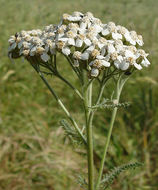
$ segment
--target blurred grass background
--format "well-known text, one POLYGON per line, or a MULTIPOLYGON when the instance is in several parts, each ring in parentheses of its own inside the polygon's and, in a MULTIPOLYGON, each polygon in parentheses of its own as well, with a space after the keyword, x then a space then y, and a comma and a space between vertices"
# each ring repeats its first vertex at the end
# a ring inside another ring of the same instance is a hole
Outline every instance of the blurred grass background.
MULTIPOLYGON (((57 104, 52 98, 49 92, 34 71, 26 61, 16 60, 16 64, 11 64, 7 56, 8 39, 10 35, 14 34, 22 29, 26 30, 39 28, 52 23, 58 23, 63 12, 71 13, 75 11, 87 12, 88 11, 92 12, 104 22, 113 21, 126 27, 131 30, 135 30, 144 37, 146 51, 150 53, 151 67, 144 70, 133 75, 126 85, 121 100, 133 103, 128 109, 121 109, 117 117, 111 144, 106 165, 107 170, 130 161, 139 161, 144 163, 144 166, 135 172, 122 174, 114 184, 112 189, 121 190, 158 190, 158 118, 158 68, 157 64, 158 56, 158 1, 153 0, 77 0, 16 0, 0 0, 0 108, 0 190, 72 190, 81 188, 76 183, 76 174, 81 173, 86 173, 86 161, 85 152, 78 151, 73 149, 68 140, 64 138, 64 133, 58 122, 64 117, 57 104)), ((82 123, 83 115, 78 99, 73 93, 57 79, 53 78, 52 83, 58 92, 62 97, 64 102, 78 120, 82 123)), ((100 156, 102 152, 101 147, 104 143, 110 117, 110 111, 102 112, 97 113, 94 121, 95 139, 95 148, 100 156)), ((58 62, 65 76, 78 85, 78 81, 74 79, 74 74, 69 70, 64 59, 58 56, 58 62)), ((111 90, 110 83, 104 96, 110 96, 111 90)))

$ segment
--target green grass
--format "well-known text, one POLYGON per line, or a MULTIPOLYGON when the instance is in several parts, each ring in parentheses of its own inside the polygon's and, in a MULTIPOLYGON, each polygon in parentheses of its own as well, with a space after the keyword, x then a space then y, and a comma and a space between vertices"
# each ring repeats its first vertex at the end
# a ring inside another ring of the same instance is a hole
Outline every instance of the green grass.
MULTIPOLYGON (((104 22, 113 21, 134 30, 143 35, 145 43, 145 48, 150 54, 151 67, 133 75, 125 87, 121 101, 129 101, 133 104, 127 109, 122 109, 118 115, 115 126, 110 149, 106 163, 106 171, 114 166, 118 166, 128 162, 137 160, 144 163, 143 167, 135 172, 122 174, 114 184, 112 189, 121 190, 158 190, 158 142, 157 138, 158 130, 158 88, 157 83, 158 79, 157 72, 158 68, 157 64, 158 56, 158 12, 157 14, 158 1, 154 0, 133 0, 129 1, 125 0, 82 0, 78 1, 70 0, 33 0, 0 0, 0 5, 1 9, 0 14, 0 190, 41 190, 78 190, 81 188, 76 183, 76 173, 86 173, 86 161, 85 152, 79 149, 74 151, 68 140, 64 138, 64 133, 59 123, 65 116, 52 98, 50 94, 35 72, 26 61, 15 60, 16 64, 11 64, 7 56, 8 41, 9 36, 23 29, 27 30, 35 28, 41 28, 46 25, 53 23, 58 23, 62 14, 66 12, 70 13, 76 10, 83 12, 90 11, 104 22)), ((51 78, 52 83, 75 118, 82 124, 83 114, 78 99, 72 92, 57 79, 51 78)), ((95 147, 99 155, 102 153, 101 147, 104 143, 105 137, 108 127, 110 116, 110 111, 104 112, 102 111, 96 114, 94 125, 95 135, 95 147)), ((58 63, 64 75, 71 81, 78 84, 77 80, 74 81, 74 75, 63 58, 58 57, 58 63)), ((105 94, 106 95, 111 93, 110 83, 105 94)))

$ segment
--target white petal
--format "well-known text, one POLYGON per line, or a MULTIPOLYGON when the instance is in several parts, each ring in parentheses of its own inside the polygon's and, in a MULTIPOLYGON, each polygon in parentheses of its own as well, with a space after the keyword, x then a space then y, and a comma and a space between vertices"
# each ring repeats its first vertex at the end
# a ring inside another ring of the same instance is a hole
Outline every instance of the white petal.
POLYGON ((134 63, 135 68, 138 68, 136 69, 141 70, 142 68, 142 66, 140 64, 134 63))
POLYGON ((144 41, 138 40, 137 41, 138 45, 143 46, 144 43, 142 42, 144 41))
POLYGON ((105 36, 111 33, 110 32, 108 29, 103 29, 101 33, 102 33, 103 36, 105 36))
POLYGON ((50 58, 50 57, 47 53, 43 53, 41 56, 41 59, 45 62, 47 62, 50 58))
POLYGON ((89 28, 90 28, 92 24, 93 23, 89 22, 87 23, 88 27, 89 28))
POLYGON ((93 43, 88 39, 85 39, 84 42, 87 46, 89 46, 93 43))
POLYGON ((79 34, 83 34, 83 36, 86 32, 86 29, 83 29, 79 28, 78 31, 79 29, 79 34))
POLYGON ((125 61, 122 61, 119 66, 121 70, 127 70, 129 67, 129 63, 125 61))
POLYGON ((100 50, 101 49, 105 46, 105 44, 98 42, 98 46, 100 50))
POLYGON ((120 54, 117 58, 118 61, 121 62, 123 61, 123 58, 120 54))
POLYGON ((126 41, 130 41, 132 39, 130 35, 130 32, 128 30, 124 35, 124 36, 126 40, 126 41))
POLYGON ((64 33, 60 33, 58 34, 57 34, 56 38, 59 39, 63 37, 64 35, 64 33))
POLYGON ((92 68, 91 73, 92 78, 93 77, 97 77, 99 74, 99 70, 96 68, 92 68))
POLYGON ((71 45, 75 46, 75 40, 73 38, 69 38, 67 43, 69 44, 67 45, 71 45))
POLYGON ((120 69, 120 61, 116 60, 114 62, 115 67, 118 69, 120 69))
POLYGON ((67 18, 67 20, 76 22, 81 20, 81 17, 77 16, 76 17, 70 16, 67 18))
POLYGON ((106 67, 110 67, 110 63, 104 60, 101 60, 101 62, 102 66, 106 67))
POLYGON ((110 59, 110 54, 107 54, 104 59, 104 60, 109 61, 110 59))
POLYGON ((106 52, 106 50, 107 49, 103 48, 101 50, 101 55, 104 56, 106 52))
POLYGON ((122 35, 118 33, 114 32, 112 34, 112 38, 116 40, 121 39, 122 39, 122 35))
POLYGON ((82 47, 83 43, 83 40, 82 40, 78 38, 76 41, 76 47, 82 47))
POLYGON ((80 25, 80 29, 83 29, 81 30, 86 29, 87 25, 87 23, 85 22, 81 22, 80 25))
POLYGON ((95 58, 102 60, 100 59, 104 59, 104 56, 100 55, 99 55, 95 58))
POLYGON ((97 24, 92 27, 94 27, 96 32, 99 33, 103 30, 102 27, 97 24))
POLYGON ((136 41, 132 39, 129 41, 132 45, 136 45, 136 41))
POLYGON ((62 51, 63 54, 68 56, 71 52, 69 48, 68 47, 64 47, 63 46, 62 51))
POLYGON ((89 58, 89 53, 85 52, 86 53, 81 54, 81 60, 88 60, 89 58))
POLYGON ((115 49, 113 45, 111 44, 109 44, 108 47, 108 53, 110 54, 115 52, 115 49))
POLYGON ((68 40, 68 38, 59 38, 58 41, 67 42, 68 40))
POLYGON ((91 46, 85 50, 90 53, 95 49, 95 48, 96 47, 92 45, 93 46, 91 46))
POLYGON ((142 65, 146 67, 147 67, 151 64, 150 63, 146 57, 142 60, 141 65, 142 65))
POLYGON ((125 57, 129 58, 130 57, 135 58, 135 55, 133 54, 134 53, 128 50, 126 50, 125 53, 125 57))

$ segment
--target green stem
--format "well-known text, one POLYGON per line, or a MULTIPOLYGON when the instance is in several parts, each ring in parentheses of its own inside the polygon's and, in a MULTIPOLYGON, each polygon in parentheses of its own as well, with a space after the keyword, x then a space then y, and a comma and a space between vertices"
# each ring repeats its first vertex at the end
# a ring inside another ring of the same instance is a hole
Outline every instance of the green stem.
POLYGON ((66 83, 69 87, 73 89, 78 96, 82 99, 83 99, 82 95, 81 94, 72 84, 59 74, 58 69, 57 71, 56 60, 56 55, 54 55, 54 62, 53 62, 55 66, 54 69, 49 65, 47 63, 47 65, 46 69, 48 67, 50 71, 53 71, 51 72, 61 80, 66 83))
POLYGON ((69 112, 64 105, 57 95, 53 89, 49 84, 45 78, 42 74, 38 69, 37 67, 36 67, 32 64, 31 64, 33 67, 37 72, 43 81, 50 91, 52 95, 53 95, 55 99, 58 103, 69 119, 78 133, 82 139, 84 144, 86 145, 87 144, 86 140, 83 135, 80 129, 77 124, 73 118, 70 114, 69 112))
MULTIPOLYGON (((87 141, 87 151, 88 169, 88 190, 94 190, 94 166, 93 149, 93 138, 92 123, 92 119, 90 119, 91 117, 92 112, 89 110, 89 106, 91 106, 92 102, 92 84, 91 82, 88 88, 88 89, 83 87, 84 101, 85 115, 86 123, 87 141)), ((84 72, 83 70, 83 80, 85 85, 88 81, 87 80, 86 81, 87 77, 84 72)))
MULTIPOLYGON (((110 125, 107 138, 104 148, 103 154, 101 162, 101 167, 100 165, 99 173, 97 181, 95 190, 98 190, 99 188, 99 187, 101 180, 103 172, 104 165, 106 156, 107 155, 107 151, 109 146, 110 140, 111 137, 114 124, 114 123, 116 116, 118 108, 116 106, 113 110, 111 119, 110 124, 110 125)), ((123 87, 123 86, 125 83, 127 79, 121 81, 121 75, 120 78, 118 80, 116 90, 116 99, 115 99, 118 104, 119 102, 120 95, 123 87)))

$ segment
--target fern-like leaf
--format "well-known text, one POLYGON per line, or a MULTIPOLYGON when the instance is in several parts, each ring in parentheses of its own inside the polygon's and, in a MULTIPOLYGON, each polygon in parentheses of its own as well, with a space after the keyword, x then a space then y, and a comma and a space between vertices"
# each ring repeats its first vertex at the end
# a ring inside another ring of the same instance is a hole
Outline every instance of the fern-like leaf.
POLYGON ((123 107, 125 108, 131 105, 130 104, 129 102, 119 103, 115 102, 115 100, 104 99, 102 103, 94 105, 95 106, 93 106, 89 108, 94 110, 99 109, 112 109, 116 107, 118 108, 123 107))
POLYGON ((72 144, 76 146, 77 145, 82 145, 84 143, 82 138, 81 138, 77 132, 67 121, 63 119, 63 120, 60 121, 60 123, 63 128, 65 132, 66 137, 68 137, 72 143, 72 144))
POLYGON ((78 178, 77 182, 80 186, 82 188, 85 190, 87 190, 88 184, 86 181, 86 180, 83 176, 79 175, 78 178))
POLYGON ((107 189, 119 175, 121 173, 127 170, 135 169, 142 166, 144 164, 137 162, 133 163, 132 163, 121 165, 123 166, 116 167, 109 172, 104 176, 102 181, 101 182, 101 186, 103 190, 107 189))

